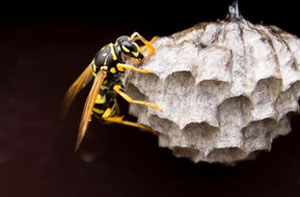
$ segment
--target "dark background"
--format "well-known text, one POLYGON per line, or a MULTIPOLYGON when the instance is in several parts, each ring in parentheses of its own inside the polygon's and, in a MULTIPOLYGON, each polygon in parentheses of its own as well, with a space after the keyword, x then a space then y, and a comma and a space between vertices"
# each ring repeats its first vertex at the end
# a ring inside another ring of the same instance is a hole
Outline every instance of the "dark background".
MULTIPOLYGON (((182 30, 202 21, 212 21, 225 18, 230 1, 216 1, 193 1, 153 2, 155 1, 139 2, 128 1, 120 3, 116 2, 68 2, 60 3, 52 1, 0 3, 0 111, 0 197, 29 196, 34 197, 47 196, 51 197, 70 196, 74 197, 83 196, 218 196, 300 196, 300 116, 294 116, 291 123, 293 131, 287 136, 274 140, 271 152, 260 154, 256 160, 243 162, 234 167, 226 167, 214 164, 194 164, 188 160, 175 158, 169 149, 158 148, 156 137, 133 128, 119 125, 102 125, 95 121, 91 123, 88 133, 78 153, 73 153, 81 112, 88 89, 88 87, 78 96, 65 120, 60 120, 58 116, 62 97, 69 86, 87 65, 101 46, 116 39, 119 35, 129 35, 136 30, 149 39, 155 35, 167 35, 182 30)), ((289 0, 284 2, 272 1, 268 2, 258 1, 240 1, 240 9, 244 17, 254 23, 273 24, 300 37, 299 8, 296 1, 289 0)), ((121 100, 123 113, 126 114, 128 105, 121 100)))

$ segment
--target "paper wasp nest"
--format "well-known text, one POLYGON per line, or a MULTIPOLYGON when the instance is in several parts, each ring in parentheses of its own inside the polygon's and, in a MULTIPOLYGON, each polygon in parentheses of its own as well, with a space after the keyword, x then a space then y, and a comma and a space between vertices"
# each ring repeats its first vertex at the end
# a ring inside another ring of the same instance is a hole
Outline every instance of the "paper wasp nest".
POLYGON ((148 100, 164 109, 162 113, 147 107, 135 105, 130 105, 130 113, 138 118, 139 122, 149 126, 159 132, 159 146, 171 148, 176 157, 186 157, 196 162, 218 162, 231 165, 239 161, 252 158, 261 150, 270 150, 273 139, 280 135, 286 135, 291 131, 290 124, 290 112, 298 112, 298 99, 300 92, 300 39, 274 26, 256 25, 252 24, 239 15, 237 8, 231 6, 228 17, 224 20, 207 23, 201 23, 191 28, 167 37, 159 37, 153 44, 156 48, 156 54, 151 57, 139 67, 153 70, 154 74, 141 74, 128 71, 125 81, 127 93, 135 99, 148 100))

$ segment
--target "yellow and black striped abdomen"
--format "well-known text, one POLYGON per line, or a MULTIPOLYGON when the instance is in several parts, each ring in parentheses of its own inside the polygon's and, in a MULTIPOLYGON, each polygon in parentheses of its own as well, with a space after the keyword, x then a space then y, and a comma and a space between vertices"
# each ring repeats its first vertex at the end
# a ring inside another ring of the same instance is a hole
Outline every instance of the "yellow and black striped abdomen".
POLYGON ((104 112, 106 108, 105 106, 106 104, 106 97, 105 93, 104 95, 101 95, 99 92, 97 96, 97 97, 93 110, 94 114, 100 115, 101 116, 104 112))
POLYGON ((116 94, 109 89, 104 85, 105 86, 102 86, 100 91, 97 96, 93 110, 93 114, 98 118, 101 118, 103 114, 107 108, 110 108, 111 112, 109 115, 111 117, 118 116, 119 114, 119 107, 116 98, 116 94))

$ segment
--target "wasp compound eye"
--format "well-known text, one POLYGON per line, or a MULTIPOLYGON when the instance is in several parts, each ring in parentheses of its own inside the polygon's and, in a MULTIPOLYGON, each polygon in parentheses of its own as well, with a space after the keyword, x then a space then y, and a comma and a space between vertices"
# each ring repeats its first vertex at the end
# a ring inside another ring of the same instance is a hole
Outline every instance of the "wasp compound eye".
POLYGON ((122 51, 126 53, 131 53, 129 52, 133 50, 130 48, 132 48, 130 44, 129 45, 128 41, 124 41, 121 45, 121 47, 122 51))
POLYGON ((137 51, 137 49, 134 45, 134 44, 129 41, 123 41, 121 44, 121 46, 122 50, 126 53, 131 53, 132 51, 135 52, 137 51))

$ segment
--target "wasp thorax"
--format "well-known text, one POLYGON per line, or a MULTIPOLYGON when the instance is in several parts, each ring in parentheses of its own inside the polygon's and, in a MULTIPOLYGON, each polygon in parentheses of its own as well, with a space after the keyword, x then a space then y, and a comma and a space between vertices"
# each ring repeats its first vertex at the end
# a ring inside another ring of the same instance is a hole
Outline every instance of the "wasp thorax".
POLYGON ((157 52, 147 61, 143 62, 140 68, 153 70, 153 75, 145 75, 127 72, 125 80, 127 93, 134 98, 142 98, 158 105, 164 111, 160 113, 151 109, 135 105, 130 105, 130 113, 138 117, 140 123, 147 125, 159 132, 159 146, 171 148, 177 157, 186 157, 196 162, 217 162, 229 164, 233 164, 239 161, 253 158, 259 151, 270 150, 273 139, 281 135, 286 135, 291 131, 290 122, 290 114, 298 111, 298 100, 300 93, 300 39, 274 26, 267 26, 260 24, 255 25, 241 17, 237 6, 231 6, 230 15, 226 19, 208 23, 201 23, 191 28, 167 37, 158 38, 153 44, 157 52))

